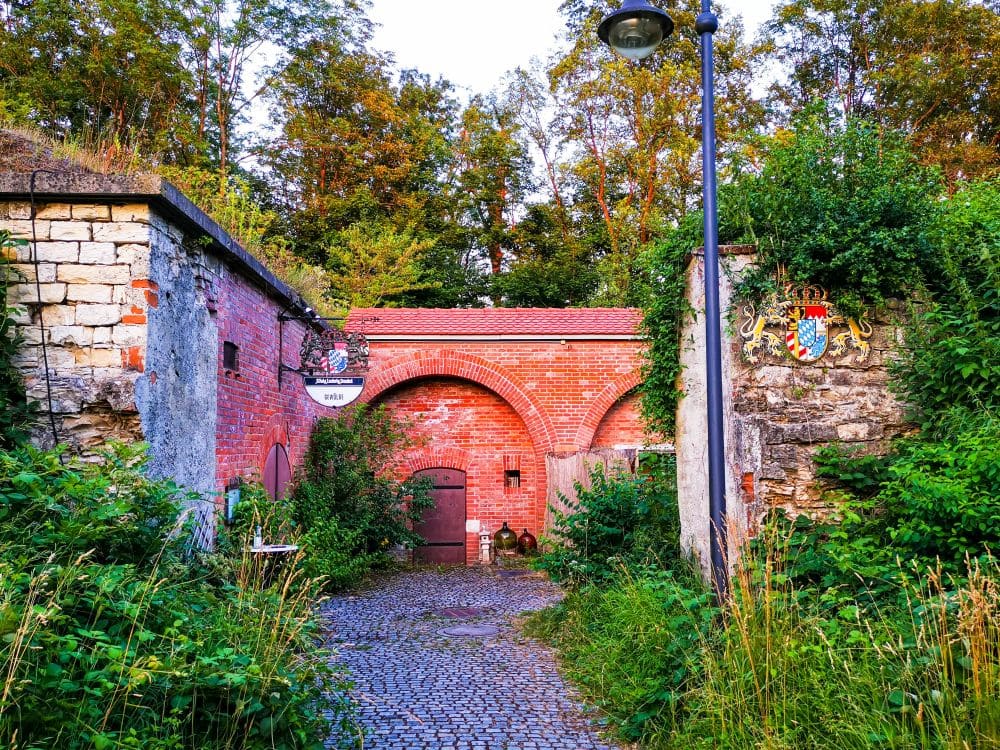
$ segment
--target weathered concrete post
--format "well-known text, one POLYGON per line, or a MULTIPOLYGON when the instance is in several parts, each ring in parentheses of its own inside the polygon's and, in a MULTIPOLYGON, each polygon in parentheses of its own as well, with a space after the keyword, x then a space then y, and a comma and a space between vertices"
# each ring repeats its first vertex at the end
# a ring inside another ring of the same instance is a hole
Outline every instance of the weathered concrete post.
MULTIPOLYGON (((710 527, 709 514, 705 342, 704 256, 700 249, 692 255, 686 274, 687 298, 693 311, 683 328, 680 353, 682 397, 678 406, 675 438, 682 549, 697 560, 707 581, 711 575, 710 542, 714 530, 710 527)), ((732 337, 724 332, 722 346, 722 373, 726 488, 725 495, 728 499, 728 556, 731 561, 746 531, 746 515, 742 510, 736 479, 739 469, 737 454, 739 447, 734 433, 733 386, 737 362, 732 337)), ((720 307, 724 316, 733 307, 733 278, 752 262, 754 248, 750 246, 721 246, 720 251, 721 272, 719 285, 720 307)))

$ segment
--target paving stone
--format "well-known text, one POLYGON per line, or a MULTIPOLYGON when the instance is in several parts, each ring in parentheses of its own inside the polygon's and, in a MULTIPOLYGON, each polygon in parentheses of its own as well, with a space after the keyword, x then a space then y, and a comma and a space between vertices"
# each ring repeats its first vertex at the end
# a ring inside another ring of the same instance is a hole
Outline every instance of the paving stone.
POLYGON ((320 608, 330 630, 332 660, 346 669, 353 684, 352 695, 364 736, 364 750, 615 750, 620 747, 599 736, 597 727, 583 710, 578 695, 559 677, 552 650, 522 634, 515 620, 522 614, 554 604, 563 595, 559 588, 539 576, 499 577, 489 568, 460 568, 447 570, 423 569, 385 577, 358 594, 333 598, 320 608), (462 625, 480 633, 474 637, 447 635, 441 631, 456 627, 446 610, 477 611, 462 619, 462 625))

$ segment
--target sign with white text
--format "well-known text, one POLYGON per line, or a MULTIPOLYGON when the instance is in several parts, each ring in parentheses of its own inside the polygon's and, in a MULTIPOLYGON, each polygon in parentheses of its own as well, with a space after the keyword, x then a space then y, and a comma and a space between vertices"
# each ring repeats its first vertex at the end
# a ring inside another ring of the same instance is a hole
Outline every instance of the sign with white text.
POLYGON ((317 377, 305 376, 304 381, 306 391, 313 400, 322 405, 329 407, 342 407, 354 402, 362 393, 366 379, 362 377, 317 377))

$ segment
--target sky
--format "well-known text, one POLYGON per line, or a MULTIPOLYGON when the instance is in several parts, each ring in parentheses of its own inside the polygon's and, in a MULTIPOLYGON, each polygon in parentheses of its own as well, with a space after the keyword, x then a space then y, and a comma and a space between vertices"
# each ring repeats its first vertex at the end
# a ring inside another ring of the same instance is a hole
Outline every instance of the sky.
MULTIPOLYGON (((398 68, 415 68, 434 77, 442 76, 463 89, 467 95, 486 92, 496 87, 505 73, 519 66, 528 67, 533 57, 544 60, 558 45, 565 26, 557 10, 562 0, 371 0, 366 14, 379 25, 375 30, 374 47, 394 53, 398 68)), ((743 16, 748 36, 754 35, 759 24, 769 16, 774 0, 731 0, 730 5, 743 16)), ((669 4, 660 4, 662 8, 669 13, 669 4)))

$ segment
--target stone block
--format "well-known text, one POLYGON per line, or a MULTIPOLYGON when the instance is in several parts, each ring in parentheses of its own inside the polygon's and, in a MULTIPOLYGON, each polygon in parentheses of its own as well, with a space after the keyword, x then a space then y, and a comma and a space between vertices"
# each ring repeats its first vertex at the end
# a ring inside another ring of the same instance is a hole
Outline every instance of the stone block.
POLYGON ((115 325, 112 330, 112 343, 116 346, 122 347, 145 346, 147 339, 147 325, 115 325))
POLYGON ((98 264, 113 265, 116 261, 116 247, 114 243, 84 242, 80 242, 79 263, 84 264, 98 264))
POLYGON ((22 338, 23 344, 29 346, 38 345, 42 344, 41 331, 40 327, 32 325, 20 327, 19 332, 22 338))
POLYGON ((20 263, 29 263, 33 261, 32 248, 30 243, 22 240, 10 246, 5 247, 0 253, 8 261, 20 263))
POLYGON ((8 309, 8 316, 17 326, 27 326, 33 324, 33 317, 30 311, 25 306, 16 306, 8 309))
POLYGON ((76 220, 89 221, 97 221, 106 222, 111 220, 111 211, 110 207, 106 205, 86 204, 76 204, 72 206, 72 218, 76 220))
POLYGON ((146 224, 150 223, 150 209, 148 204, 144 203, 136 203, 134 204, 117 205, 111 207, 111 220, 114 222, 134 222, 146 224))
POLYGON ((112 340, 112 327, 97 327, 93 328, 93 342, 94 346, 111 344, 112 340))
MULTIPOLYGON (((18 279, 24 282, 34 282, 36 279, 36 268, 34 264, 26 263, 18 263, 11 266, 18 279)), ((39 263, 37 269, 37 279, 42 283, 52 283, 56 281, 56 264, 48 263, 39 263)))
POLYGON ((75 325, 75 306, 67 305, 50 305, 43 307, 41 312, 43 321, 46 327, 75 325))
POLYGON ((68 286, 64 283, 54 283, 40 284, 40 290, 33 284, 19 284, 12 286, 8 296, 8 304, 25 304, 38 302, 38 294, 39 290, 42 304, 59 304, 65 300, 68 286))
POLYGON ((148 278, 150 274, 150 258, 151 252, 148 245, 140 244, 125 244, 117 247, 117 262, 121 264, 128 264, 131 268, 131 274, 133 278, 148 278))
POLYGON ((803 444, 822 442, 829 442, 837 439, 837 429, 831 425, 812 423, 778 424, 769 425, 765 432, 765 442, 772 445, 803 444))
POLYGON ((67 220, 72 218, 72 208, 70 204, 58 203, 53 203, 40 207, 36 214, 36 219, 60 219, 67 220))
POLYGON ((20 202, 12 202, 8 204, 8 215, 10 219, 25 219, 30 220, 32 215, 32 208, 29 201, 24 201, 20 202))
POLYGON ((119 265, 86 265, 64 264, 59 266, 57 275, 60 281, 71 283, 94 284, 127 284, 130 279, 129 266, 119 265))
MULTIPOLYGON (((9 220, 0 225, 0 229, 5 229, 10 233, 12 237, 21 238, 29 240, 33 239, 32 230, 32 222, 29 220, 9 220)), ((36 220, 34 223, 34 238, 40 241, 48 240, 50 237, 50 226, 51 222, 46 220, 36 220)))
POLYGON ((81 221, 52 221, 50 225, 49 238, 53 240, 80 241, 90 241, 92 236, 90 223, 81 221))
POLYGON ((25 345, 20 347, 11 360, 14 365, 23 372, 33 370, 41 365, 40 346, 25 345))
POLYGON ((39 261, 46 261, 60 263, 76 263, 79 256, 79 242, 66 241, 64 242, 41 242, 37 243, 36 248, 37 257, 39 261))
MULTIPOLYGON (((93 339, 93 329, 82 325, 61 325, 52 327, 48 330, 50 342, 55 345, 72 345, 80 347, 91 347, 93 339)), ((80 359, 74 359, 78 363, 80 359)))
POLYGON ((121 319, 122 315, 121 306, 113 304, 94 304, 82 303, 77 305, 76 312, 76 322, 78 325, 93 326, 104 326, 117 324, 121 319))
POLYGON ((838 439, 847 442, 852 442, 865 441, 875 437, 875 426, 869 423, 861 422, 842 424, 837 426, 837 431, 838 439))
POLYGON ((113 368, 121 365, 121 353, 119 349, 88 347, 79 350, 75 352, 76 361, 78 365, 86 367, 101 368, 113 368))
POLYGON ((113 300, 113 292, 115 287, 110 285, 96 284, 73 284, 68 286, 67 295, 67 300, 71 301, 97 303, 102 304, 111 304, 113 300))
MULTIPOLYGON (((57 414, 74 414, 80 411, 84 403, 85 389, 79 378, 58 377, 52 379, 52 411, 57 414)), ((30 399, 40 402, 43 408, 47 405, 48 391, 44 378, 34 384, 27 394, 30 399)))
POLYGON ((129 243, 145 242, 149 240, 149 227, 145 224, 134 222, 119 222, 114 221, 107 223, 97 223, 93 224, 93 241, 104 242, 129 243))

